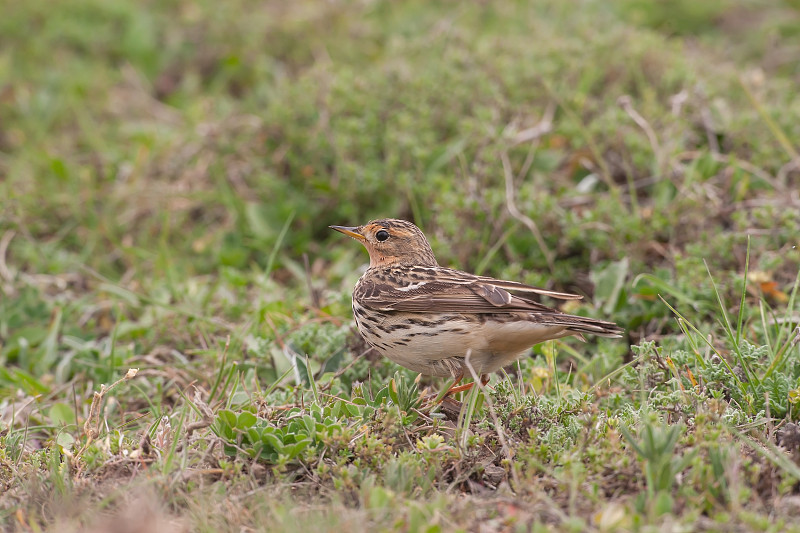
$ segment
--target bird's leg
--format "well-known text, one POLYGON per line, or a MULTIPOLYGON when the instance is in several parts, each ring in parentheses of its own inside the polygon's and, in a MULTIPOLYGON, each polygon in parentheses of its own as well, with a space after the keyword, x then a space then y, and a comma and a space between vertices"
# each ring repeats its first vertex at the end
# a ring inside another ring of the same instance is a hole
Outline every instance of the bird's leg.
POLYGON ((449 388, 445 395, 447 396, 462 392, 469 390, 474 386, 474 381, 463 385, 458 385, 461 380, 459 379, 449 388))
MULTIPOLYGON (((458 385, 463 378, 463 372, 461 377, 457 378, 453 384, 448 390, 445 395, 450 395, 469 390, 476 384, 473 382, 462 385, 458 385)), ((480 377, 481 385, 486 386, 490 379, 490 376, 487 374, 482 374, 480 377)))
POLYGON ((439 400, 444 398, 453 394, 454 389, 458 389, 459 384, 463 380, 464 374, 463 369, 457 369, 459 370, 450 369, 454 380, 452 384, 448 389, 439 395, 439 400))
MULTIPOLYGON (((451 396, 456 393, 471 389, 475 383, 471 383, 464 385, 459 385, 463 378, 463 372, 459 372, 455 371, 453 376, 454 380, 450 388, 435 395, 425 396, 423 406, 430 408, 438 405, 442 412, 452 420, 455 420, 462 408, 462 403, 451 396)), ((488 375, 484 374, 480 376, 482 387, 486 385, 490 379, 488 375)))
POLYGON ((434 397, 433 404, 440 404, 444 399, 449 397, 456 392, 467 389, 462 389, 458 386, 464 376, 463 368, 453 366, 449 369, 454 380, 449 389, 442 391, 434 397))

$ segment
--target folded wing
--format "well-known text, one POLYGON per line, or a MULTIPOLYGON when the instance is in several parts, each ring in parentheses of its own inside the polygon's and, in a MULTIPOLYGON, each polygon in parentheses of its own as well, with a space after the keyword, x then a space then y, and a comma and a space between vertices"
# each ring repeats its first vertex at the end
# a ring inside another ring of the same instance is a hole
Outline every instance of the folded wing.
POLYGON ((429 275, 402 286, 376 279, 363 280, 354 296, 362 306, 383 311, 479 313, 516 312, 547 312, 560 314, 560 312, 535 301, 526 295, 514 294, 519 293, 538 294, 563 299, 578 299, 582 296, 541 289, 514 282, 501 280, 483 276, 475 276, 448 269, 430 269, 429 275))

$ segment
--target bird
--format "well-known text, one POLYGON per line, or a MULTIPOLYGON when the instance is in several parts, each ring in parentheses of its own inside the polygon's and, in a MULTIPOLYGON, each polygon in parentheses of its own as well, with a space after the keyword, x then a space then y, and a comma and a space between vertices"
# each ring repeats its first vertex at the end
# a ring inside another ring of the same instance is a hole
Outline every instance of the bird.
POLYGON ((418 373, 436 377, 452 377, 454 381, 447 394, 468 390, 474 383, 458 386, 465 376, 480 375, 482 385, 488 383, 490 374, 516 361, 534 345, 549 340, 586 334, 612 338, 621 337, 624 330, 614 322, 567 314, 538 302, 532 297, 543 296, 561 300, 577 300, 583 296, 530 286, 518 282, 497 279, 440 266, 424 233, 413 222, 397 219, 377 219, 360 226, 328 226, 362 243, 369 254, 369 266, 353 287, 352 306, 356 327, 367 343, 393 362, 418 373))

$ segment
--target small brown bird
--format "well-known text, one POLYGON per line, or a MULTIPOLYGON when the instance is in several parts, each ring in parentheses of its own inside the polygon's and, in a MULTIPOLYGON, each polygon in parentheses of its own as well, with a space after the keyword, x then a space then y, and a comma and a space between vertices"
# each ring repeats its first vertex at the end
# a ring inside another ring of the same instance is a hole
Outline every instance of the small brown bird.
MULTIPOLYGON (((605 337, 620 337, 623 330, 612 322, 565 314, 533 300, 532 294, 567 300, 580 299, 579 295, 557 292, 442 267, 438 265, 427 239, 418 227, 408 221, 382 218, 357 227, 329 226, 361 242, 369 252, 370 260, 369 268, 358 280, 353 293, 353 312, 358 329, 368 343, 393 362, 422 374, 443 377, 453 376, 457 382, 470 373, 467 363, 482 377, 511 363, 521 356, 533 345, 548 340, 587 333, 605 337)), ((451 391, 466 390, 470 385, 451 389, 451 391)))

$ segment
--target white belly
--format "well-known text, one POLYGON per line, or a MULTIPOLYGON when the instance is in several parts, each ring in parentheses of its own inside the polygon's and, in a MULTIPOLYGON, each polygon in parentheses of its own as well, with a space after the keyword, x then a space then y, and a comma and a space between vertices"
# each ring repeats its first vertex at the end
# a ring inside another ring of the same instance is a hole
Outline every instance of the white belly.
POLYGON ((452 376, 451 367, 460 363, 466 377, 470 377, 469 364, 477 374, 490 373, 510 364, 525 353, 534 344, 571 334, 562 326, 545 325, 524 319, 524 314, 515 320, 500 322, 494 321, 489 317, 485 320, 478 320, 475 315, 450 314, 433 317, 415 313, 368 314, 354 301, 354 314, 359 330, 367 342, 392 361, 416 372, 443 377, 452 376), (442 364, 445 359, 450 359, 449 364, 442 364))

